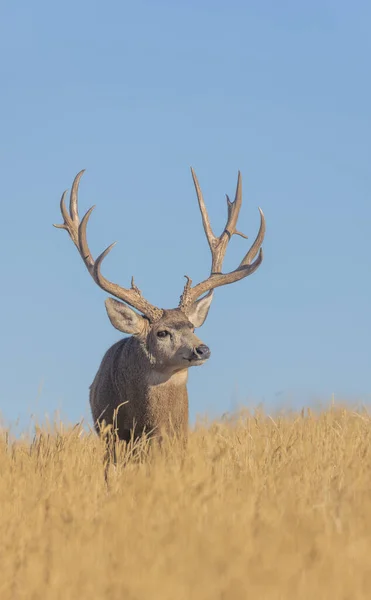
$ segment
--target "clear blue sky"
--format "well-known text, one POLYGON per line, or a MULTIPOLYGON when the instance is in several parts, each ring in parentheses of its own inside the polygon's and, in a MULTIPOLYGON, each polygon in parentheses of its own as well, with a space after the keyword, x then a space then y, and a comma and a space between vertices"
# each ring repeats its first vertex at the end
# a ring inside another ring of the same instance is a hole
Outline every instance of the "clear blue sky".
MULTIPOLYGON (((1 85, 1 239, 2 274, 0 359, 1 363, 0 409, 8 421, 59 409, 69 421, 88 414, 88 389, 105 350, 121 336, 110 324, 104 308, 105 293, 94 285, 66 232, 54 229, 51 223, 60 222, 59 198, 81 168, 86 168, 79 197, 82 211, 96 204, 88 235, 95 256, 114 240, 119 242, 103 266, 108 278, 128 286, 132 274, 149 300, 165 308, 177 305, 186 273, 197 281, 208 273, 210 261, 189 169, 196 168, 215 231, 219 233, 226 219, 225 193, 234 194, 238 168, 242 171, 244 198, 239 227, 253 239, 258 226, 258 205, 265 211, 267 226, 264 263, 253 276, 217 291, 209 316, 199 335, 213 350, 209 364, 191 371, 189 383, 191 414, 231 411, 238 403, 297 406, 332 397, 370 402, 371 276, 371 159, 370 6, 368 2, 323 1, 166 1, 106 2, 65 0, 61 2, 5 2, 0 10, 1 85)), ((225 266, 234 269, 248 246, 246 240, 233 238, 225 266)))

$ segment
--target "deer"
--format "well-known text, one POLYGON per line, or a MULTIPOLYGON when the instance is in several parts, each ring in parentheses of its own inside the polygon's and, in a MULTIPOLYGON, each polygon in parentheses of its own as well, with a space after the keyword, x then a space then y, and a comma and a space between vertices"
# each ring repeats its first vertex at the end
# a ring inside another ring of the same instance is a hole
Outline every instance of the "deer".
POLYGON ((154 436, 169 435, 187 440, 189 424, 187 383, 189 367, 202 366, 210 357, 211 350, 194 332, 205 323, 216 288, 239 281, 255 272, 263 261, 262 245, 266 227, 264 214, 260 207, 260 226, 255 240, 236 269, 227 273, 221 272, 228 244, 234 234, 248 238, 236 228, 242 202, 242 179, 239 171, 234 202, 226 195, 228 212, 225 227, 220 235, 216 236, 212 229, 201 189, 195 173, 191 167, 191 172, 196 192, 204 230, 211 253, 211 269, 208 278, 194 285, 188 276, 177 308, 163 309, 152 304, 144 297, 132 278, 131 287, 125 288, 106 279, 101 271, 102 262, 116 243, 111 244, 94 260, 87 242, 87 225, 95 206, 91 207, 80 220, 78 208, 78 197, 80 180, 85 170, 79 171, 73 182, 69 199, 69 211, 66 206, 67 189, 62 195, 60 205, 63 223, 53 225, 68 232, 94 282, 111 296, 105 300, 105 307, 110 321, 114 328, 129 336, 121 339, 109 348, 103 358, 90 388, 89 401, 95 429, 99 433, 105 427, 114 427, 119 440, 127 442, 144 434, 154 436))

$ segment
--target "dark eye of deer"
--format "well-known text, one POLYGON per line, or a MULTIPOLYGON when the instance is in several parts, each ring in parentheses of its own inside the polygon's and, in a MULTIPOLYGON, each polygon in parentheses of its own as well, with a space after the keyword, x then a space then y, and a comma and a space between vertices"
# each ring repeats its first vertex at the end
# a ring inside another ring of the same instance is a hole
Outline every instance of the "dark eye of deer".
POLYGON ((161 338, 164 338, 169 335, 169 332, 165 330, 161 331, 159 331, 157 332, 157 336, 161 338))

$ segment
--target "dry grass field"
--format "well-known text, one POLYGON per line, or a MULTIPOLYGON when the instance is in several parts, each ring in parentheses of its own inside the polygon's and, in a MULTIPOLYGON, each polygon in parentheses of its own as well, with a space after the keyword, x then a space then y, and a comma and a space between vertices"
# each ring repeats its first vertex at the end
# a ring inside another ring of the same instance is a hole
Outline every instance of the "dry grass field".
POLYGON ((189 447, 185 455, 170 442, 160 451, 121 454, 118 466, 110 469, 108 486, 103 476, 101 441, 78 426, 67 431, 60 425, 52 431, 39 430, 34 439, 10 441, 7 431, 1 432, 0 455, 0 532, 0 600, 80 600, 84 599, 137 600, 343 599, 353 600, 371 598, 371 419, 365 411, 356 412, 349 409, 332 408, 316 414, 306 411, 272 418, 263 414, 245 414, 233 422, 199 426, 190 434, 189 447))

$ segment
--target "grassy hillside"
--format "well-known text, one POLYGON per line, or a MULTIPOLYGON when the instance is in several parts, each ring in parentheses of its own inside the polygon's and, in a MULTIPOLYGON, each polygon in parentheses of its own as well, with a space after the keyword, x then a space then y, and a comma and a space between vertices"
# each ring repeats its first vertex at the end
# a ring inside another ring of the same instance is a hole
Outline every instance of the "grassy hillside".
POLYGON ((86 433, 78 426, 68 431, 59 426, 53 431, 40 430, 33 440, 11 442, 6 431, 1 433, 0 454, 0 600, 68 600, 97 599, 154 600, 339 599, 371 598, 371 420, 367 413, 334 408, 316 415, 306 411, 273 419, 263 414, 245 415, 233 422, 198 427, 191 433, 186 456, 172 443, 146 457, 143 451, 134 458, 127 454, 121 456, 119 467, 110 470, 108 487, 104 479, 102 465, 102 445, 95 435, 86 433))

